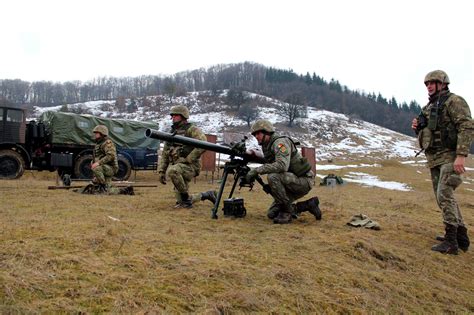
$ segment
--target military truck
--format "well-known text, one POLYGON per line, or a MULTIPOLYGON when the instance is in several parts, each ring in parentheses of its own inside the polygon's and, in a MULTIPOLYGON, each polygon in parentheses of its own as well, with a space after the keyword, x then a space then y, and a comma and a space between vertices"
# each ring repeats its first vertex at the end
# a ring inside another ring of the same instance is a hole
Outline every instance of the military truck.
POLYGON ((69 184, 71 179, 92 179, 92 172, 90 167, 93 156, 94 143, 92 130, 96 125, 103 124, 109 128, 109 137, 113 140, 117 147, 119 170, 115 176, 115 180, 126 180, 130 177, 132 170, 156 170, 159 142, 149 138, 145 137, 145 131, 150 128, 157 128, 159 124, 151 122, 142 122, 127 120, 102 118, 90 115, 82 115, 70 113, 47 111, 40 115, 38 121, 34 120, 26 123, 25 110, 20 108, 0 106, 0 179, 15 179, 21 177, 25 170, 40 170, 57 171, 65 184, 69 184))

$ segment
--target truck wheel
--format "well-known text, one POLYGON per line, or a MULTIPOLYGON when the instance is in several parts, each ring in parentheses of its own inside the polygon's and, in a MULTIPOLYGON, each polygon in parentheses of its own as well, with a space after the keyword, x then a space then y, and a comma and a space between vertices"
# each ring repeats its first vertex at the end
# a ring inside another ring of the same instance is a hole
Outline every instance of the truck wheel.
POLYGON ((119 169, 117 173, 114 177, 115 180, 120 180, 127 181, 131 174, 131 164, 129 160, 125 157, 122 155, 118 155, 118 163, 119 169))
POLYGON ((0 150, 0 179, 16 179, 22 176, 25 168, 24 163, 22 156, 18 153, 12 150, 0 150))
POLYGON ((74 174, 76 178, 81 179, 92 179, 93 175, 91 168, 91 161, 93 160, 93 156, 89 154, 87 154, 80 156, 76 161, 74 167, 74 174))

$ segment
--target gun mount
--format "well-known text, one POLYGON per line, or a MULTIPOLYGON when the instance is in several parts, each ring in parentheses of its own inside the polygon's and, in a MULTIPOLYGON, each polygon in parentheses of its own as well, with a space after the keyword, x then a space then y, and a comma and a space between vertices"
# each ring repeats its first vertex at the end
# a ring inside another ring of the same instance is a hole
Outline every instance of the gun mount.
MULTIPOLYGON (((230 161, 226 162, 223 168, 224 170, 223 177, 220 186, 216 201, 212 210, 212 219, 218 219, 217 215, 218 209, 224 190, 228 175, 233 173, 234 177, 234 181, 228 199, 232 198, 232 196, 235 190, 237 183, 239 183, 240 188, 245 187, 253 188, 254 183, 245 182, 245 176, 250 169, 247 164, 251 162, 261 164, 265 163, 265 159, 254 154, 250 154, 246 152, 245 139, 229 147, 174 134, 152 129, 147 129, 145 133, 146 137, 165 141, 171 143, 177 143, 207 150, 223 154, 229 155, 230 161)), ((262 186, 265 192, 269 194, 270 190, 269 185, 264 183, 262 179, 258 176, 256 179, 262 186)))

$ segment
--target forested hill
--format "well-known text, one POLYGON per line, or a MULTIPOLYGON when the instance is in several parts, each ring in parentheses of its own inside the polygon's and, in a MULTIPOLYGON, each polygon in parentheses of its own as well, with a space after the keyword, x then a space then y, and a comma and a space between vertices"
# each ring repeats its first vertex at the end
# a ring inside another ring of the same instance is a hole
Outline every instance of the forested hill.
MULTIPOLYGON (((409 103, 399 101, 394 98, 388 99, 378 93, 369 93, 353 90, 334 79, 328 81, 314 73, 298 74, 291 70, 270 68, 260 64, 245 62, 246 63, 217 65, 209 68, 182 72, 169 76, 109 77, 100 77, 87 82, 75 81, 60 83, 45 81, 0 80, 0 98, 11 103, 45 106, 49 106, 99 100, 110 100, 122 98, 140 98, 153 95, 183 96, 188 92, 207 90, 216 93, 221 90, 228 89, 233 103, 238 108, 247 102, 242 91, 251 92, 278 99, 302 108, 311 107, 349 115, 408 135, 413 135, 410 125, 412 118, 420 112, 420 106, 414 100, 409 103)), ((304 114, 304 110, 296 110, 295 115, 304 114)))

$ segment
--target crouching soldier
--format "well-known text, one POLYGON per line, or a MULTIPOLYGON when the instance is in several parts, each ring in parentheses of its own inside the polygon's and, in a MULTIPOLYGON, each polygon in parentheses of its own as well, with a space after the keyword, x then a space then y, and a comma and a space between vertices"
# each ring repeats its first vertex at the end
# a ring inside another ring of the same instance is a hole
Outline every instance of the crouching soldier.
POLYGON ((95 144, 93 159, 91 162, 91 170, 93 174, 92 182, 81 189, 75 189, 72 191, 84 194, 103 194, 114 195, 118 194, 131 195, 135 195, 133 186, 119 188, 111 186, 112 178, 119 170, 116 149, 115 145, 112 140, 108 137, 109 133, 108 128, 104 125, 97 125, 93 130, 95 144))
POLYGON ((99 186, 98 187, 99 191, 108 192, 111 186, 112 177, 116 174, 119 168, 118 165, 118 160, 115 145, 112 140, 108 137, 109 133, 108 128, 104 125, 97 125, 93 130, 95 140, 96 144, 94 150, 94 157, 91 165, 91 169, 94 176, 93 183, 99 186))
POLYGON ((274 200, 272 204, 268 210, 267 215, 275 224, 283 224, 290 223, 294 215, 307 211, 315 216, 316 220, 320 220, 322 216, 319 206, 319 201, 317 197, 311 198, 303 202, 293 203, 296 200, 308 194, 314 184, 314 176, 309 163, 297 150, 295 142, 288 137, 276 135, 274 127, 268 120, 258 120, 251 126, 251 133, 257 140, 262 149, 266 163, 261 166, 250 170, 246 176, 246 181, 250 182, 254 180, 258 175, 267 174, 268 183, 271 189, 271 194, 274 200))
MULTIPOLYGON (((176 196, 176 208, 192 208, 193 201, 208 200, 215 204, 216 199, 216 195, 215 191, 209 191, 191 196, 189 194, 189 185, 192 179, 200 174, 201 166, 201 156, 205 150, 187 145, 166 142, 164 146, 158 170, 159 176, 159 181, 165 185, 167 176, 173 183, 176 196)), ((187 121, 189 118, 189 112, 188 108, 182 105, 178 105, 171 108, 170 113, 172 124, 171 133, 204 141, 206 141, 206 136, 197 126, 187 121)))

